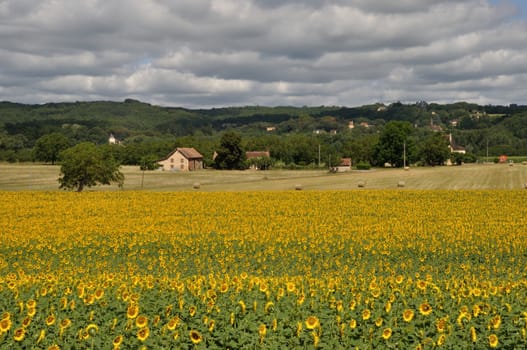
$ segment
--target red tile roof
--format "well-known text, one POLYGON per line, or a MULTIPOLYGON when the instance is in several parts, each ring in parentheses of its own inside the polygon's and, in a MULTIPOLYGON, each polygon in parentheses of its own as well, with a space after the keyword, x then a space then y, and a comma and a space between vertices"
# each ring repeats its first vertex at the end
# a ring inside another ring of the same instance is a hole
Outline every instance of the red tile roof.
POLYGON ((198 151, 193 148, 177 148, 176 151, 179 151, 184 157, 188 159, 192 159, 203 158, 203 157, 198 151))
POLYGON ((250 151, 246 152, 246 158, 248 159, 262 157, 270 157, 270 155, 269 151, 250 151))

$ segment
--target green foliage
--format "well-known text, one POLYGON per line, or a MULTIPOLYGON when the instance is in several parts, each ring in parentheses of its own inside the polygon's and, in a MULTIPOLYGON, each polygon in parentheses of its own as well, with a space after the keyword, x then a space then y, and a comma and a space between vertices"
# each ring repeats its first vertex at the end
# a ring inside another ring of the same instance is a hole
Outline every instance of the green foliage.
POLYGON ((140 170, 154 170, 158 169, 161 165, 157 162, 158 158, 154 155, 148 155, 150 156, 145 156, 141 158, 140 163, 140 170))
POLYGON ((380 136, 379 141, 375 149, 376 157, 375 157, 378 165, 383 165, 384 163, 388 163, 395 167, 402 167, 404 163, 405 152, 407 165, 412 153, 413 145, 411 140, 409 137, 412 132, 412 126, 409 122, 393 121, 387 123, 380 136))
POLYGON ((433 132, 428 135, 420 145, 419 150, 419 156, 422 161, 427 165, 432 165, 432 166, 444 164, 450 157, 450 151, 448 147, 449 144, 446 137, 443 133, 437 132, 433 132))
POLYGON ((86 142, 64 150, 60 156, 62 160, 60 169, 61 175, 58 180, 61 188, 66 189, 76 189, 79 193, 86 187, 91 187, 99 184, 104 185, 109 185, 115 181, 121 188, 124 182, 124 175, 119 171, 120 164, 114 160, 110 152, 106 151, 92 143, 86 142))
POLYGON ((254 167, 255 169, 262 170, 267 170, 271 168, 273 166, 274 162, 270 157, 258 157, 254 158, 248 159, 246 161, 246 167, 254 167))
POLYGON ((241 145, 242 138, 238 133, 234 132, 226 132, 222 137, 220 141, 220 146, 217 152, 217 155, 215 159, 215 167, 218 169, 227 169, 231 170, 236 169, 244 169, 245 155, 241 145))
POLYGON ((370 163, 364 161, 360 161, 356 166, 357 170, 369 170, 371 167, 370 163))
POLYGON ((60 133, 50 133, 52 134, 47 134, 38 139, 36 143, 33 150, 35 159, 46 162, 50 162, 53 166, 58 159, 60 152, 70 147, 70 141, 67 137, 60 133))
POLYGON ((412 132, 407 137, 409 162, 416 161, 419 154, 414 146, 425 141, 431 123, 453 134, 456 143, 479 157, 486 155, 487 151, 491 155, 527 155, 527 106, 482 106, 462 102, 442 105, 420 101, 414 104, 393 103, 389 105, 375 104, 356 107, 268 107, 256 106, 201 109, 193 109, 155 106, 128 98, 123 102, 98 101, 94 102, 54 103, 39 105, 28 105, 5 102, 0 102, 0 161, 7 160, 13 162, 31 160, 34 147, 38 139, 47 134, 60 133, 70 139, 72 144, 89 141, 98 144, 107 144, 108 135, 112 133, 126 146, 115 152, 115 156, 122 164, 138 165, 143 156, 154 155, 161 158, 175 147, 194 147, 203 154, 205 165, 215 165, 212 157, 221 136, 227 130, 236 132, 247 141, 246 149, 265 149, 270 151, 273 158, 288 167, 318 164, 318 146, 322 147, 321 163, 327 163, 330 155, 368 161, 374 165, 383 165, 385 159, 390 158, 395 165, 402 161, 392 158, 402 150, 386 148, 386 140, 379 140, 390 122, 407 122, 412 125, 412 132), (354 129, 349 129, 349 121, 356 123, 354 129))

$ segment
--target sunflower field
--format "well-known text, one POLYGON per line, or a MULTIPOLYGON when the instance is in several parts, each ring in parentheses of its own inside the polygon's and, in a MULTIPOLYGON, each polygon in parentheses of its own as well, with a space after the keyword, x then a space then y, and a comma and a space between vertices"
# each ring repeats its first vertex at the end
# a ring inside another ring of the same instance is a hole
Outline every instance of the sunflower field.
POLYGON ((356 190, 212 193, 196 192, 172 193, 140 192, 2 192, 0 206, 0 349, 415 349, 484 349, 488 348, 523 349, 527 347, 527 191, 468 191, 356 190))

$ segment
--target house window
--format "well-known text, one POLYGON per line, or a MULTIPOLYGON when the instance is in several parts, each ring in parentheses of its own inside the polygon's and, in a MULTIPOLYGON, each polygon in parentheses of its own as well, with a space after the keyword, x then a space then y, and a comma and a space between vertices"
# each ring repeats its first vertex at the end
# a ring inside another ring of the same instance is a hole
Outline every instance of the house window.
POLYGON ((172 157, 170 160, 171 163, 174 163, 174 159, 172 157))
POLYGON ((184 164, 181 164, 180 167, 181 170, 184 170, 184 164))
POLYGON ((184 164, 182 163, 184 163, 184 159, 182 157, 180 160, 180 163, 184 164))
POLYGON ((174 165, 170 165, 170 168, 173 169, 174 167, 174 165))

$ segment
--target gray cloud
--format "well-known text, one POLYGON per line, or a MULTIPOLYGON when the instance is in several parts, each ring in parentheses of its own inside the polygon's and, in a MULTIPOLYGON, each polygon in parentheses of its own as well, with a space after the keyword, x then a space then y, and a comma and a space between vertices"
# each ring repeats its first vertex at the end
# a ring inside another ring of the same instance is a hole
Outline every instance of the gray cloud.
POLYGON ((283 0, 90 0, 79 2, 63 0, 2 0, 0 6, 0 99, 31 103, 103 99, 120 100, 129 97, 156 104, 201 107, 236 105, 354 105, 377 102, 428 100, 438 102, 465 100, 480 103, 525 103, 525 82, 527 74, 527 23, 509 2, 480 0, 402 0, 389 2, 381 0, 283 0))

